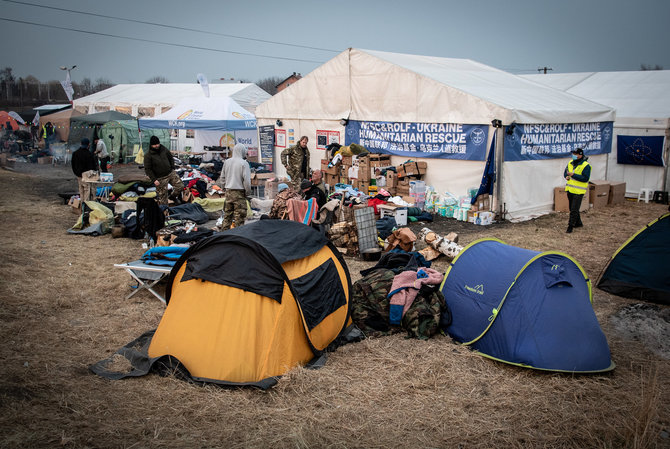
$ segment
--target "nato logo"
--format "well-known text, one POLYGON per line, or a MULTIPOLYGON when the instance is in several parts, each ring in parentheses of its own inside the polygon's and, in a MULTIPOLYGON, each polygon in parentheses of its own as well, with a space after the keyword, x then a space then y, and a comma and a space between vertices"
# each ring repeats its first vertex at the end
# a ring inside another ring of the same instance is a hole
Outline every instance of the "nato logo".
POLYGON ((484 141, 486 136, 485 135, 484 131, 480 128, 474 128, 471 133, 471 141, 476 145, 481 145, 484 141))
POLYGON ((603 129, 602 133, 603 137, 603 141, 604 139, 606 141, 611 139, 611 130, 609 125, 606 125, 603 129))

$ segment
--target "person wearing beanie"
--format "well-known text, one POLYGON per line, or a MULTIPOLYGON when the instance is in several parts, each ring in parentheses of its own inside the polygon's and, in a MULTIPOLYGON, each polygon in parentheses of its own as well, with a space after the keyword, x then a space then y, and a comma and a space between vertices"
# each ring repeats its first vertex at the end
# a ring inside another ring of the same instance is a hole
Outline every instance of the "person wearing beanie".
POLYGON ((174 157, 168 149, 160 143, 159 137, 151 136, 149 150, 144 157, 144 165, 145 173, 156 187, 157 195, 157 200, 159 205, 168 205, 168 199, 169 193, 168 188, 168 184, 172 185, 174 193, 181 193, 184 187, 183 183, 175 171, 174 157))
POLYGON ((94 199, 92 183, 83 181, 83 175, 98 171, 97 170, 97 163, 94 156, 89 150, 90 142, 88 138, 83 138, 81 141, 81 145, 72 155, 71 164, 73 172, 77 178, 80 197, 81 202, 94 199))
POLYGON ((567 165, 564 171, 564 177, 566 180, 566 190, 569 203, 569 221, 566 233, 572 233, 574 228, 578 228, 583 226, 580 215, 580 208, 584 195, 588 192, 591 167, 585 156, 582 148, 576 148, 572 153, 572 159, 567 165))
POLYGON ((251 183, 250 168, 249 164, 246 160, 247 154, 247 149, 245 145, 238 143, 233 148, 232 156, 224 162, 219 182, 225 190, 225 200, 223 221, 221 229, 224 231, 229 229, 233 226, 238 227, 244 225, 247 214, 247 198, 251 193, 251 183))
POLYGON ((300 183, 300 188, 303 194, 304 199, 307 200, 314 198, 316 201, 319 209, 327 202, 327 198, 325 194, 309 180, 305 179, 300 183))
POLYGON ((286 183, 280 183, 278 186, 278 193, 274 199, 268 217, 274 219, 285 219, 288 215, 288 211, 287 204, 290 199, 302 199, 301 195, 294 189, 286 183))
POLYGON ((296 145, 285 149, 281 152, 280 159, 291 179, 290 184, 295 190, 297 190, 302 180, 309 178, 310 162, 310 154, 307 146, 308 140, 308 136, 302 136, 296 145))
POLYGON ((281 183, 279 184, 278 185, 278 193, 279 193, 288 188, 288 185, 285 183, 281 183))

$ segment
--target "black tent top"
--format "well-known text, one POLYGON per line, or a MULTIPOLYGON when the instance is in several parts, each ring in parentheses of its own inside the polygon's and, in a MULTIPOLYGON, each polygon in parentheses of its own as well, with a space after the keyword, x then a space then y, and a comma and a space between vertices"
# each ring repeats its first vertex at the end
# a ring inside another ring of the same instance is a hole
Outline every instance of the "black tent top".
POLYGON ((288 261, 301 259, 315 253, 328 243, 328 239, 315 229, 298 222, 286 220, 262 220, 216 234, 197 243, 187 250, 175 264, 170 275, 166 290, 168 302, 171 293, 173 280, 182 265, 186 262, 187 268, 181 280, 200 279, 231 286, 272 298, 280 302, 283 292, 283 284, 287 279, 281 264, 288 261))

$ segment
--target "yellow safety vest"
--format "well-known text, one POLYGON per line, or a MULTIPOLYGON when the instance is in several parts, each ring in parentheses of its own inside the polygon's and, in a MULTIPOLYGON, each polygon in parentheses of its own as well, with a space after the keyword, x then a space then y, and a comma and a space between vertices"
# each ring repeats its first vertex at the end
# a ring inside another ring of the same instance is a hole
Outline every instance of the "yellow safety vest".
MULTIPOLYGON (((582 182, 578 181, 571 177, 566 184, 566 191, 570 193, 577 194, 585 194, 588 190, 588 182, 582 182)), ((575 168, 573 164, 574 161, 570 161, 568 165, 568 172, 573 172, 574 174, 581 175, 585 167, 586 167, 590 164, 588 162, 584 162, 575 168)))

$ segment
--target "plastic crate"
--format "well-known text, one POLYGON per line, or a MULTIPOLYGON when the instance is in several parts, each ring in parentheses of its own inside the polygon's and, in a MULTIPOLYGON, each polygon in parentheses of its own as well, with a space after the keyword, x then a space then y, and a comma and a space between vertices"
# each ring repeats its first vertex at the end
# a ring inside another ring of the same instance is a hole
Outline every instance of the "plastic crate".
POLYGON ((376 219, 374 213, 374 209, 371 207, 367 207, 354 210, 354 216, 357 228, 359 249, 360 253, 364 253, 369 251, 378 249, 377 236, 376 219))

